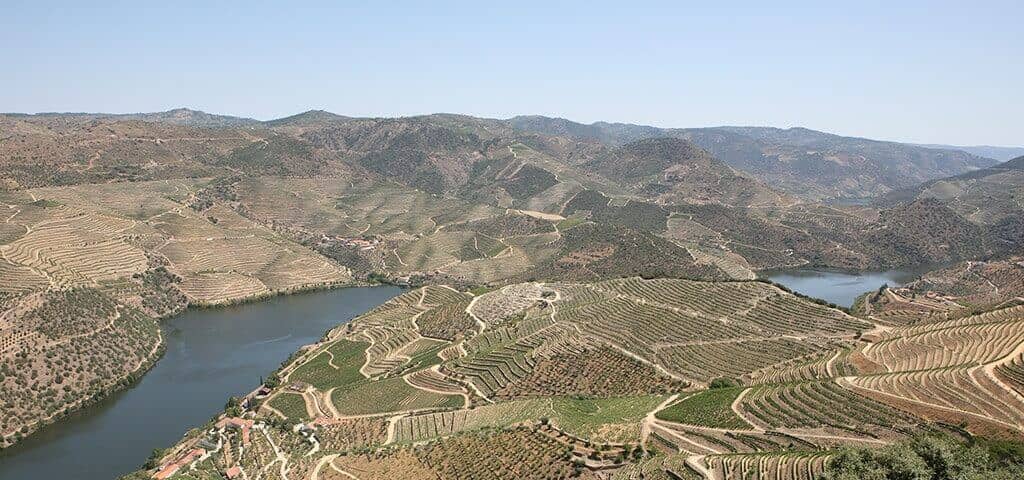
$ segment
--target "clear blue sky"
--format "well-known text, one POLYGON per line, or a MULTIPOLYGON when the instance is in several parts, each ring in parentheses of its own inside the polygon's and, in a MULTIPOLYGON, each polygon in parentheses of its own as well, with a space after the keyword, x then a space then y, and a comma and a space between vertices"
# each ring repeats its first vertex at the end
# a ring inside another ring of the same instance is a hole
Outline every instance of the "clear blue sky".
POLYGON ((1024 145, 1024 43, 1021 31, 1024 2, 849 2, 849 6, 830 6, 840 2, 701 2, 688 6, 681 2, 506 2, 496 8, 482 2, 292 2, 303 6, 264 2, 59 2, 7 0, 0 9, 0 42, 4 67, 0 76, 0 112, 80 111, 139 112, 186 106, 206 111, 268 119, 317 108, 354 116, 396 116, 446 111, 498 118, 527 113, 560 116, 583 122, 602 120, 684 127, 722 125, 802 126, 844 134, 908 141, 961 144, 1024 145))

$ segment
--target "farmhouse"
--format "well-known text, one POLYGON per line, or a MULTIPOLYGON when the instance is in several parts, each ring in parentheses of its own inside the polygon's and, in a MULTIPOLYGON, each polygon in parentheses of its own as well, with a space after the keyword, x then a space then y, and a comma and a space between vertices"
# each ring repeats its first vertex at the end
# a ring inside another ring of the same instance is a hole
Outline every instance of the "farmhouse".
POLYGON ((174 460, 169 463, 164 465, 154 474, 153 478, 157 480, 163 480, 171 477, 183 467, 189 464, 194 460, 205 454, 205 450, 199 448, 195 448, 188 451, 183 455, 174 460))
POLYGON ((231 430, 237 431, 241 433, 243 445, 248 445, 250 437, 250 430, 254 424, 253 420, 233 417, 226 417, 217 422, 216 427, 220 429, 231 430))

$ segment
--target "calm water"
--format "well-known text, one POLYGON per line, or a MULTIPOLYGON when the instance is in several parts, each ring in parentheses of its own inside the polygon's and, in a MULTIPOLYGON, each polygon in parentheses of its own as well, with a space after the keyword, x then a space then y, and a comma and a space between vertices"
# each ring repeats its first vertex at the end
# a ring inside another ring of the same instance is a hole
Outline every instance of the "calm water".
POLYGON ((825 300, 846 307, 850 307, 856 298, 867 291, 876 290, 885 283, 891 286, 896 286, 917 278, 917 273, 900 270, 873 272, 848 273, 831 271, 809 270, 785 270, 787 271, 767 272, 763 275, 771 281, 784 285, 792 290, 808 296, 825 300))
POLYGON ((164 323, 167 353, 135 386, 36 434, 18 445, 0 453, 0 480, 50 479, 109 480, 139 468, 154 448, 166 448, 179 440, 188 428, 200 425, 220 411, 230 396, 245 394, 257 387, 261 375, 267 375, 300 346, 315 342, 330 328, 372 308, 400 293, 401 289, 393 287, 343 289, 279 297, 262 302, 219 309, 189 311, 164 323))

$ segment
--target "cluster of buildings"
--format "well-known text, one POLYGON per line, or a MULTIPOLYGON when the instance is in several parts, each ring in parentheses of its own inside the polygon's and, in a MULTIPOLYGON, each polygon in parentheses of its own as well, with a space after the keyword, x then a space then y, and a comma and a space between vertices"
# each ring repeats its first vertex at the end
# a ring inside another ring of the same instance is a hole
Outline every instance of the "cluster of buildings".
POLYGON ((162 465, 152 477, 157 480, 163 480, 171 477, 181 469, 193 463, 202 459, 208 452, 203 448, 199 447, 195 447, 185 451, 183 454, 162 465))
MULTIPOLYGON (((234 417, 225 417, 218 421, 208 436, 198 439, 183 449, 176 455, 157 469, 153 476, 154 480, 162 480, 170 478, 182 469, 201 461, 220 450, 222 434, 227 431, 232 431, 238 433, 241 439, 241 444, 244 448, 249 444, 251 431, 254 426, 254 420, 234 417)), ((241 471, 240 466, 233 466, 224 472, 228 479, 234 479, 240 477, 241 471)))

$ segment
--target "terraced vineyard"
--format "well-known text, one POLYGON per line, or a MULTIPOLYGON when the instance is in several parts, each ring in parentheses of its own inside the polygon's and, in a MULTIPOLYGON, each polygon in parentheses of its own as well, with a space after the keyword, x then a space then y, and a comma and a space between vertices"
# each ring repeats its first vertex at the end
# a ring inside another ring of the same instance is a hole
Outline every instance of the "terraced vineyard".
MULTIPOLYGON (((862 336, 877 327, 865 320, 798 298, 769 284, 754 282, 713 283, 632 278, 588 284, 530 282, 472 294, 437 285, 408 291, 336 330, 283 368, 271 400, 254 412, 257 422, 307 421, 316 470, 323 476, 370 478, 396 474, 468 478, 499 478, 511 471, 525 479, 555 476, 642 478, 738 478, 813 479, 842 446, 880 447, 922 433, 957 432, 955 417, 967 418, 967 431, 1014 437, 1024 430, 1017 386, 1022 306, 951 320, 925 321, 862 336), (527 465, 539 457, 545 464, 518 471, 505 462, 527 465), (957 351, 943 353, 938 346, 959 341, 957 351), (476 449, 472 465, 458 460, 476 449), (509 440, 526 447, 508 448, 509 440)), ((310 468, 304 448, 289 453, 285 463, 310 468)))
MULTIPOLYGON (((883 208, 803 202, 734 170, 689 141, 699 139, 725 155, 737 148, 779 156, 753 135, 782 135, 770 130, 725 129, 703 132, 525 117, 503 121, 445 114, 396 119, 347 118, 317 111, 267 123, 184 111, 153 115, 0 115, 0 362, 3 446, 20 440, 40 426, 129 384, 159 356, 163 342, 157 320, 188 307, 224 305, 304 290, 389 281, 411 289, 296 353, 260 390, 156 460, 180 478, 569 478, 813 478, 841 446, 883 446, 922 432, 976 433, 1019 439, 1024 429, 1024 294, 1015 180, 1020 161, 925 185, 929 194, 883 208), (912 267, 924 262, 949 264, 901 287, 866 293, 850 313, 754 279, 761 269, 791 266, 851 269, 912 267)), ((935 152, 830 139, 819 154, 846 165, 895 149, 936 160, 935 152)), ((962 153, 943 152, 967 171, 985 165, 962 153)))
POLYGON ((211 183, 207 180, 172 180, 136 183, 122 186, 94 185, 36 189, 5 199, 3 225, 0 231, 0 292, 6 300, 0 315, 0 350, 6 371, 0 382, 12 400, 24 394, 36 398, 11 407, 0 432, 6 445, 72 409, 85 406, 127 384, 147 370, 163 345, 154 318, 174 314, 189 304, 217 304, 243 301, 270 294, 348 283, 353 279, 344 267, 249 220, 223 205, 211 205, 201 212, 192 208, 196 196, 211 183), (107 305, 101 312, 92 306, 107 305))
POLYGON ((766 480, 816 480, 823 471, 830 455, 821 453, 813 452, 809 453, 779 454, 759 454, 713 455, 696 461, 705 464, 697 468, 706 468, 712 478, 749 478, 753 476, 766 480))

